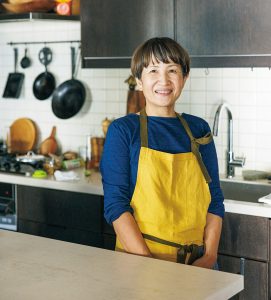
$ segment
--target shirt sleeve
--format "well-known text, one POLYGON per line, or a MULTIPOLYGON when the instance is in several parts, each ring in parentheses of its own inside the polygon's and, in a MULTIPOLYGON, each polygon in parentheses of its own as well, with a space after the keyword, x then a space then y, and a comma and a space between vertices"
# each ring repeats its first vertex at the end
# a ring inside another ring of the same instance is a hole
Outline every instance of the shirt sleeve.
POLYGON ((126 211, 133 213, 133 211, 130 205, 130 152, 129 131, 123 126, 115 121, 109 126, 106 138, 101 161, 100 168, 102 178, 104 193, 104 216, 107 222, 110 224, 126 211))
MULTIPOLYGON (((209 185, 210 192, 211 196, 211 201, 208 210, 208 212, 219 216, 223 218, 225 211, 223 202, 224 198, 220 185, 219 177, 219 173, 217 157, 214 141, 206 145, 200 145, 199 149, 201 153, 203 161, 212 180, 212 181, 209 185)), ((211 130, 207 122, 204 121, 204 134, 211 131, 211 130)))

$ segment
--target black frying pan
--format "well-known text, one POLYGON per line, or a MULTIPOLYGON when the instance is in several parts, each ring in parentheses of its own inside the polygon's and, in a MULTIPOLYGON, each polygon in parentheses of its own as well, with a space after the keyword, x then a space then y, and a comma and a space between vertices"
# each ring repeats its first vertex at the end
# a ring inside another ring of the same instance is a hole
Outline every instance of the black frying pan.
MULTIPOLYGON (((53 112, 58 118, 63 119, 67 119, 72 117, 78 113, 82 107, 85 101, 86 93, 84 85, 78 80, 74 79, 74 75, 76 66, 75 61, 75 48, 71 46, 71 55, 72 75, 72 79, 66 81, 57 87, 53 94, 52 103, 52 108, 53 112)), ((78 52, 78 56, 80 55, 78 52)))
POLYGON ((52 52, 50 48, 44 47, 39 53, 39 59, 41 63, 45 66, 45 72, 42 73, 38 75, 33 84, 33 92, 35 96, 38 100, 44 100, 49 98, 52 94, 55 88, 55 79, 52 73, 48 72, 47 70, 47 66, 52 60, 52 52))
POLYGON ((18 50, 17 48, 14 48, 14 73, 9 73, 5 88, 3 95, 4 98, 19 98, 21 91, 22 86, 24 79, 24 74, 22 73, 18 73, 17 70, 18 50))

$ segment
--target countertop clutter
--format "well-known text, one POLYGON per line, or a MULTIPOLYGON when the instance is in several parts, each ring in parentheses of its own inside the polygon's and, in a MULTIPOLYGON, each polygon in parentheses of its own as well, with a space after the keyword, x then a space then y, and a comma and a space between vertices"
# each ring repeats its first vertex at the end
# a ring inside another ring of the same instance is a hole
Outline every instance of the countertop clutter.
POLYGON ((189 299, 193 300, 208 299, 228 299, 243 289, 243 276, 195 267, 188 266, 154 259, 75 244, 13 232, 0 230, 1 247, 0 251, 1 271, 0 279, 1 283, 1 299, 53 299, 64 300, 75 299, 93 299, 97 300, 108 299, 129 300, 164 299, 189 299))

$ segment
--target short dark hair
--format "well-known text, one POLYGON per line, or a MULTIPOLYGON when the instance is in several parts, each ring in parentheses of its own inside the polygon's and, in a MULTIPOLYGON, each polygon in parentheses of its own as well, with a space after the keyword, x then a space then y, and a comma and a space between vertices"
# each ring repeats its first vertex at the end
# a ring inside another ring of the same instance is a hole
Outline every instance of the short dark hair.
POLYGON ((182 46, 172 39, 167 37, 156 37, 148 40, 142 44, 137 47, 133 54, 131 63, 131 67, 132 75, 137 78, 141 79, 142 72, 144 67, 147 67, 152 60, 152 56, 163 63, 168 63, 171 61, 181 66, 183 75, 184 77, 188 75, 190 70, 190 58, 188 53, 182 46))

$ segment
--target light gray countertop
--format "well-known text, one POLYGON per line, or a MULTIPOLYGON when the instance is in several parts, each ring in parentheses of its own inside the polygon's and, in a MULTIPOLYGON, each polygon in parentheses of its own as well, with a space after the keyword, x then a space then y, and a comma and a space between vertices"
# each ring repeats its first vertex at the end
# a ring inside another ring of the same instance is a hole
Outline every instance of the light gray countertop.
POLYGON ((78 299, 82 300, 87 299, 103 300, 107 299, 116 300, 139 300, 154 299, 158 300, 183 299, 199 300, 204 299, 222 300, 229 298, 243 289, 243 276, 195 267, 123 253, 70 243, 8 231, 0 230, 0 256, 1 270, 0 274, 1 290, 1 299, 32 300, 54 299, 61 300, 78 299))
POLYGON ((20 175, 13 175, 4 173, 0 173, 0 182, 12 183, 15 184, 29 186, 45 188, 60 190, 75 192, 85 193, 99 195, 103 195, 103 189, 101 179, 101 173, 92 171, 91 175, 86 177, 84 174, 84 168, 78 168, 78 169, 71 170, 78 176, 79 180, 63 181, 57 181, 54 176, 48 176, 47 178, 41 179, 34 178, 20 175))

